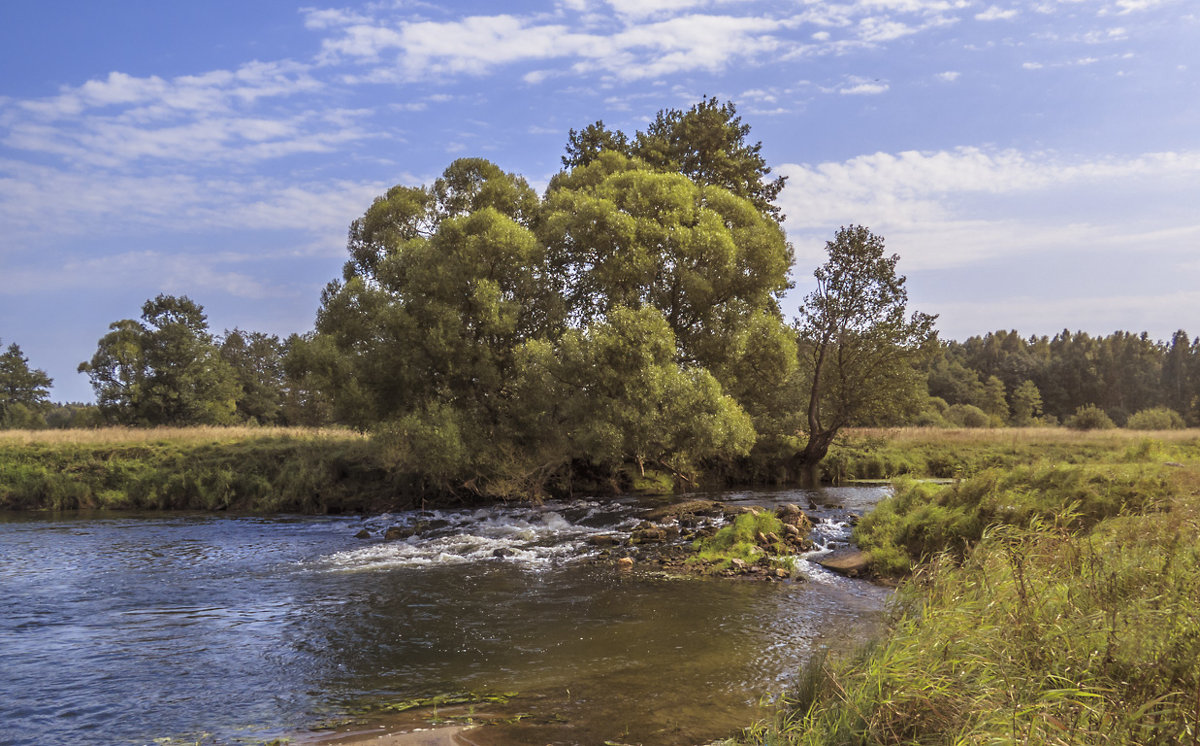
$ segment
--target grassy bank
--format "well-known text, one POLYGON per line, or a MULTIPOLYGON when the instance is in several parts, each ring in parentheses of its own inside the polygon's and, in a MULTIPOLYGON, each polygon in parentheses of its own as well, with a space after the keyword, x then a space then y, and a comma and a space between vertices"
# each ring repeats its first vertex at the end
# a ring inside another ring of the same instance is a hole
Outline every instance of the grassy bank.
POLYGON ((376 509, 408 504, 414 492, 410 484, 381 466, 369 440, 351 431, 268 428, 221 428, 139 429, 108 428, 97 430, 36 431, 0 431, 0 509, 180 509, 318 513, 376 509))
MULTIPOLYGON (((1200 452, 1193 433, 1167 440, 1088 435, 1085 458, 1066 458, 1052 434, 1040 439, 1046 456, 1009 469, 994 468, 944 487, 902 481, 895 494, 859 525, 858 536, 882 572, 907 573, 888 635, 849 660, 813 662, 775 721, 747 731, 745 744, 966 744, 999 743, 1096 744, 1200 743, 1200 452)), ((964 450, 963 459, 974 462, 999 446, 985 437, 964 450)), ((1077 444, 1081 434, 1064 434, 1063 445, 1077 444)), ((925 441, 915 436, 907 447, 917 451, 925 441)))
POLYGON ((947 429, 933 428, 847 429, 836 441, 822 465, 825 478, 833 483, 857 479, 888 479, 903 475, 952 479, 972 476, 991 468, 1009 468, 1037 463, 1064 464, 1086 464, 1145 461, 1148 455, 1159 461, 1183 460, 1200 448, 1200 430, 1135 431, 1125 430, 1081 431, 1059 428, 947 429), (1154 449, 1152 454, 1142 452, 1147 448, 1154 449))

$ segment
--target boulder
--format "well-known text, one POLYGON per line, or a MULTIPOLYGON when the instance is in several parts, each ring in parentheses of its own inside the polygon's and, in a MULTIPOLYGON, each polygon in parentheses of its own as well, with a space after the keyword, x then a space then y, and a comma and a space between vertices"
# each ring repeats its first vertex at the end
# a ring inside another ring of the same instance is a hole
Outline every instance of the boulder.
POLYGON ((657 508, 648 511, 643 516, 646 520, 660 522, 671 519, 693 518, 697 516, 709 516, 721 514, 723 509, 722 504, 709 500, 691 500, 657 508))
POLYGON ((740 573, 747 572, 748 566, 746 562, 738 558, 734 558, 730 560, 730 566, 733 571, 740 573))
POLYGON ((867 574, 869 568, 870 558, 868 554, 858 549, 849 549, 836 552, 817 560, 818 564, 827 569, 849 577, 857 577, 867 574))
POLYGON ((666 541, 667 537, 667 533, 664 529, 656 527, 649 527, 647 528, 638 528, 632 532, 631 538, 634 543, 657 543, 666 541))
POLYGON ((363 528, 354 535, 354 538, 359 539, 367 539, 371 537, 370 531, 365 528, 363 528))
POLYGON ((391 526, 385 532, 383 538, 387 541, 392 541, 405 539, 415 535, 416 531, 412 528, 400 526, 391 526))
POLYGON ((812 530, 812 521, 799 507, 793 504, 788 504, 779 507, 776 511, 776 516, 786 525, 794 526, 805 534, 812 530))
POLYGON ((622 571, 630 571, 633 569, 634 563, 633 559, 628 557, 622 557, 617 561, 616 566, 617 570, 622 571))
POLYGON ((610 547, 615 546, 620 543, 620 538, 613 535, 594 535, 587 538, 587 543, 593 546, 602 547, 610 547))

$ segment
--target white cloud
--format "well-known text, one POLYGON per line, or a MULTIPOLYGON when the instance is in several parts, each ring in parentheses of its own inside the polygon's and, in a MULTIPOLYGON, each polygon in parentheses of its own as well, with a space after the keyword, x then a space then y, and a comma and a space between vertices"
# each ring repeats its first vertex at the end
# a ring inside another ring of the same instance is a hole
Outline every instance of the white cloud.
POLYGON ((957 71, 946 71, 935 75, 938 79, 944 82, 955 82, 961 77, 961 73, 957 71))
POLYGON ((850 76, 839 85, 829 88, 821 88, 824 93, 836 93, 844 95, 877 95, 887 92, 890 88, 888 81, 877 79, 872 79, 855 76, 850 76))
POLYGON ((1040 251, 1082 250, 1097 246, 1141 246, 1152 231, 1166 244, 1191 254, 1200 229, 1186 210, 1169 211, 1162 194, 1200 192, 1200 151, 1152 153, 1137 157, 1072 162, 1041 154, 961 148, 951 151, 882 153, 815 165, 783 165, 776 170, 789 178, 780 202, 788 218, 786 226, 799 247, 808 246, 810 255, 824 243, 817 238, 846 223, 867 224, 891 238, 911 267, 928 268, 956 266, 991 257, 1040 251), (1123 194, 1119 208, 1093 201, 1097 195, 1123 194))
POLYGON ((1015 8, 1003 9, 998 6, 992 5, 985 10, 975 15, 974 19, 983 21, 1009 20, 1019 15, 1019 11, 1015 8))
POLYGON ((169 176, 121 175, 86 168, 66 169, 0 159, 0 224, 6 227, 9 250, 66 237, 143 234, 147 229, 190 231, 231 229, 300 231, 329 238, 339 252, 346 227, 388 185, 375 182, 298 183, 285 179, 258 178, 247 180, 212 178, 178 174, 169 176))

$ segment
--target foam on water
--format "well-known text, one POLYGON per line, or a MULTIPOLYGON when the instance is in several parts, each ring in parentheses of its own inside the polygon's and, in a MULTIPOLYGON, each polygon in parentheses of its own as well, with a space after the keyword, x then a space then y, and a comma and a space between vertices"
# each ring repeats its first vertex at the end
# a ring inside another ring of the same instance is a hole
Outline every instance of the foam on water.
POLYGON ((324 560, 330 570, 352 572, 454 565, 482 562, 504 562, 535 570, 592 556, 598 551, 587 542, 588 537, 600 534, 629 531, 636 522, 625 506, 588 501, 550 503, 540 507, 504 507, 457 511, 416 511, 380 516, 363 523, 376 538, 390 527, 416 530, 415 534, 403 540, 383 541, 376 539, 366 546, 333 554, 324 560))

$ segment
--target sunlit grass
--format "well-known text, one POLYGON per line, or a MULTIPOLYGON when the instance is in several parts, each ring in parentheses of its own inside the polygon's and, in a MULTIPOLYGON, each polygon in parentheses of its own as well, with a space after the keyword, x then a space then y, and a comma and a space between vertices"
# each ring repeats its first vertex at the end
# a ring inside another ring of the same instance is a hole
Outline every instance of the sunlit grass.
POLYGON ((17 444, 53 445, 57 444, 108 445, 161 443, 212 443, 251 439, 337 440, 357 440, 367 438, 365 434, 345 428, 264 427, 234 426, 225 427, 215 426, 136 428, 117 426, 91 429, 0 430, 0 445, 17 444))

